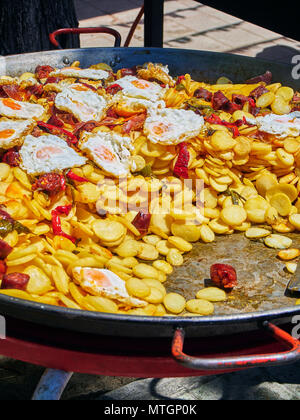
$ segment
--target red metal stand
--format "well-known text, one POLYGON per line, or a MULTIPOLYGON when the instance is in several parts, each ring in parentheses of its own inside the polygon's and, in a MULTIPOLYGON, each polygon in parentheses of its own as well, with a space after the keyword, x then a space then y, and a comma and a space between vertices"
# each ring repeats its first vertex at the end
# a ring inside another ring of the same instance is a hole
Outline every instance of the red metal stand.
MULTIPOLYGON (((213 369, 191 369, 178 364, 171 352, 172 344, 172 339, 123 338, 109 337, 73 333, 73 332, 50 328, 11 319, 7 319, 7 338, 0 341, 0 355, 48 368, 43 377, 32 399, 39 400, 52 400, 59 399, 73 372, 107 376, 114 376, 144 378, 185 377, 198 376, 206 376, 227 373, 231 371, 244 370, 246 366, 241 365, 228 368, 220 365, 213 369)), ((251 332, 222 337, 187 339, 185 345, 186 352, 194 357, 204 360, 245 357, 255 354, 257 358, 266 354, 278 354, 286 351, 287 345, 286 339, 284 344, 268 335, 262 330, 251 332)), ((288 325, 285 330, 292 331, 292 326, 288 325)))

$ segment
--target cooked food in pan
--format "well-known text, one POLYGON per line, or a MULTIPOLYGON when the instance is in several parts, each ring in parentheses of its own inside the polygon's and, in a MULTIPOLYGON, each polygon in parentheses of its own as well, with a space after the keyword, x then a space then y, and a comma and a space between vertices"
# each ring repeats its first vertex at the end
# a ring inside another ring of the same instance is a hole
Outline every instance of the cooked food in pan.
POLYGON ((190 301, 183 295, 168 292, 164 284, 177 267, 184 265, 186 256, 197 242, 212 243, 218 235, 229 235, 243 232, 249 241, 262 241, 282 262, 282 268, 294 274, 300 254, 289 234, 300 230, 300 93, 273 81, 270 72, 239 85, 223 77, 213 85, 193 80, 190 75, 171 76, 167 66, 150 63, 143 66, 114 72, 108 65, 100 63, 83 70, 78 62, 64 69, 55 69, 49 66, 39 66, 34 73, 26 73, 16 78, 0 76, 0 294, 46 304, 107 313, 156 316, 206 316, 214 313, 214 305, 226 301, 230 292, 238 283, 238 274, 233 266, 217 261, 210 270, 212 287, 204 288, 190 301))

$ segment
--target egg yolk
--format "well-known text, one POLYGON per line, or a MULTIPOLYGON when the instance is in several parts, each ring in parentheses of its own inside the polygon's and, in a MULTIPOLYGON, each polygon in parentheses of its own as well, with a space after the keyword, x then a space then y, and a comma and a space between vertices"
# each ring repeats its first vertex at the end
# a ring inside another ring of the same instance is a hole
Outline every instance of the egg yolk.
POLYGON ((70 66, 71 67, 66 67, 61 70, 82 70, 82 69, 78 67, 74 67, 70 66))
POLYGON ((2 100, 3 105, 10 108, 14 110, 21 110, 21 106, 14 101, 14 100, 10 98, 6 98, 2 100))
POLYGON ((156 135, 160 135, 169 131, 169 126, 163 123, 162 123, 152 126, 151 131, 156 135))
POLYGON ((85 273, 86 278, 95 282, 98 286, 103 287, 111 287, 111 282, 109 278, 104 274, 101 272, 94 270, 87 270, 85 273))
POLYGON ((39 159, 46 159, 51 158, 52 155, 59 154, 62 152, 62 149, 61 149, 57 147, 49 146, 40 150, 36 153, 36 157, 39 159))
POLYGON ((115 157, 111 151, 103 146, 99 146, 94 150, 96 155, 101 159, 105 161, 114 161, 115 159, 115 157))
POLYGON ((15 130, 11 129, 6 129, 8 130, 4 130, 0 131, 0 139, 6 139, 12 136, 15 132, 15 130))
POLYGON ((86 87, 82 85, 83 86, 76 86, 72 87, 72 90, 75 90, 80 92, 81 91, 86 91, 90 90, 86 87))
POLYGON ((144 81, 136 80, 135 80, 131 82, 131 84, 140 89, 146 89, 150 87, 150 85, 144 81))

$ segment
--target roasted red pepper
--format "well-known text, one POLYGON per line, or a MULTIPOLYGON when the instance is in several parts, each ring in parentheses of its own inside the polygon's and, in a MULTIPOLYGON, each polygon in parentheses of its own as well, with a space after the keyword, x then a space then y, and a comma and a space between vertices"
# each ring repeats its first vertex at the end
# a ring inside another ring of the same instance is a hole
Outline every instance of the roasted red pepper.
POLYGON ((3 277, 6 273, 7 269, 7 265, 6 265, 5 261, 1 260, 0 263, 0 280, 3 280, 3 277))
POLYGON ((176 83, 176 85, 182 84, 180 83, 185 79, 185 75, 182 75, 178 77, 176 83))
POLYGON ((81 122, 76 124, 73 133, 77 138, 80 135, 81 131, 86 131, 91 132, 94 128, 98 126, 98 123, 95 121, 90 121, 86 122, 81 122))
POLYGON ((81 82, 79 83, 86 87, 96 92, 97 90, 98 89, 94 86, 84 82, 81 82))
POLYGON ((44 79, 48 78, 50 73, 54 71, 54 68, 50 66, 46 65, 44 66, 38 66, 35 71, 36 77, 39 79, 44 79))
POLYGON ((54 112, 47 122, 47 124, 57 127, 63 127, 64 125, 64 123, 54 112))
POLYGON ((56 173, 49 173, 40 176, 33 185, 32 188, 33 191, 43 191, 47 192, 51 194, 56 194, 60 192, 61 191, 65 191, 66 187, 64 176, 56 173))
POLYGON ((1 289, 11 289, 26 290, 27 285, 30 279, 30 276, 26 274, 20 273, 11 273, 3 276, 2 282, 1 285, 1 289))
POLYGON ((2 88, 6 95, 11 98, 17 101, 22 101, 22 97, 19 90, 19 86, 17 85, 3 85, 2 88))
POLYGON ((151 214, 145 213, 144 213, 140 211, 132 222, 132 223, 137 229, 140 233, 142 235, 146 235, 148 232, 151 220, 151 214))
POLYGON ((59 206, 54 209, 51 213, 52 217, 52 222, 53 234, 56 236, 60 236, 64 237, 75 243, 77 239, 63 232, 62 229, 60 216, 63 215, 68 216, 72 208, 72 204, 65 206, 59 206))
POLYGON ((79 176, 70 170, 67 174, 67 177, 72 180, 74 181, 81 182, 89 182, 89 180, 87 180, 87 179, 80 176, 79 176))
POLYGON ((12 167, 18 167, 20 164, 21 160, 20 155, 18 151, 14 149, 10 149, 12 150, 9 150, 4 154, 1 161, 7 164, 12 167))
POLYGON ((237 275, 236 270, 232 266, 224 264, 216 264, 211 267, 210 271, 211 279, 215 286, 221 288, 228 290, 229 289, 233 289, 236 285, 237 287, 237 275))
POLYGON ((120 70, 121 75, 122 77, 129 76, 136 76, 137 72, 137 69, 135 65, 134 67, 130 68, 124 68, 120 70))
POLYGON ((106 88, 106 93, 109 94, 114 95, 120 91, 124 89, 120 86, 120 85, 116 83, 111 85, 106 88))
POLYGON ((205 118, 206 122, 210 123, 211 124, 222 125, 227 127, 232 130, 233 134, 234 137, 238 137, 240 134, 238 127, 243 126, 241 125, 247 124, 247 122, 244 118, 244 120, 237 120, 236 122, 232 123, 230 123, 221 119, 220 117, 214 114, 210 115, 212 116, 206 117, 205 118))
POLYGON ((180 178, 187 179, 189 178, 188 167, 190 158, 190 154, 188 150, 187 143, 183 142, 183 143, 179 144, 179 154, 173 171, 174 175, 180 178))
POLYGON ((43 85, 41 84, 36 84, 27 88, 26 89, 26 98, 27 100, 33 95, 39 98, 43 95, 44 91, 43 85))
POLYGON ((143 128, 146 119, 146 115, 145 113, 141 113, 143 114, 136 115, 128 119, 127 123, 126 121, 122 128, 123 133, 129 134, 131 131, 135 130, 139 130, 143 128))
POLYGON ((46 129, 54 134, 64 134, 67 138, 69 140, 68 143, 73 144, 77 144, 78 142, 78 140, 76 136, 72 133, 60 127, 55 126, 45 123, 41 121, 38 121, 37 124, 38 126, 46 129))
POLYGON ((12 252, 13 248, 6 242, 5 241, 0 239, 0 259, 6 259, 8 255, 12 252))

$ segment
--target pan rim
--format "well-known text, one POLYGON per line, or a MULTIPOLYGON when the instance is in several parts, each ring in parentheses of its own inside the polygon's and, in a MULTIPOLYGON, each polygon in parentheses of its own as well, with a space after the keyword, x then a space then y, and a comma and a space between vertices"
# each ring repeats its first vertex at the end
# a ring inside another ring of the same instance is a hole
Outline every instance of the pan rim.
POLYGON ((13 304, 17 304, 19 309, 30 310, 36 312, 42 311, 48 315, 65 316, 70 320, 76 320, 85 318, 86 320, 109 321, 121 323, 131 321, 132 324, 145 324, 171 326, 176 327, 189 325, 187 326, 217 325, 256 322, 262 322, 268 320, 274 320, 287 317, 292 317, 300 314, 300 305, 290 306, 274 309, 267 311, 258 311, 225 315, 202 316, 196 317, 185 317, 177 316, 171 317, 163 316, 165 317, 142 316, 104 313, 79 309, 75 309, 45 304, 23 299, 16 298, 6 295, 0 295, 0 315, 5 316, 5 314, 1 314, 1 303, 13 304))
MULTIPOLYGON (((62 55, 63 52, 66 57, 68 53, 76 53, 80 52, 83 53, 97 51, 101 50, 114 52, 118 53, 123 51, 142 52, 148 53, 154 52, 175 53, 179 54, 184 53, 191 53, 199 55, 213 56, 224 57, 237 57, 249 62, 253 61, 258 62, 264 64, 269 64, 279 66, 277 67, 293 68, 292 62, 289 64, 272 60, 266 59, 247 56, 239 54, 213 51, 203 50, 176 48, 140 47, 91 47, 87 48, 68 49, 60 50, 50 50, 38 52, 33 52, 3 56, 0 57, 1 61, 5 61, 7 59, 12 59, 16 58, 25 57, 35 56, 38 54, 43 56, 44 55, 53 54, 62 55)), ((118 62, 115 64, 119 64, 118 62)))

